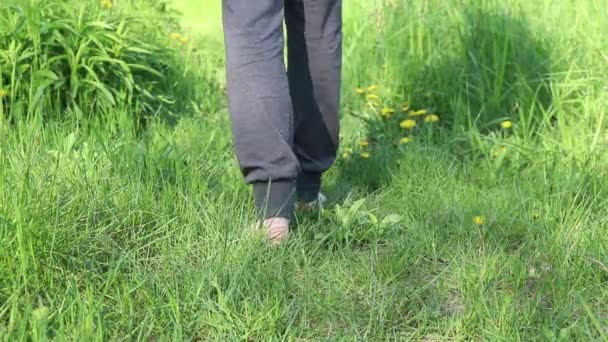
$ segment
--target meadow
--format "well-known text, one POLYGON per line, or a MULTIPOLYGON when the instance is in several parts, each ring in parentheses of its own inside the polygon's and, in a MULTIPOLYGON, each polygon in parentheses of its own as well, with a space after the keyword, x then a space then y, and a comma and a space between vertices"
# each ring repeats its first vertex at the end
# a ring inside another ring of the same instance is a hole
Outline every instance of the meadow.
POLYGON ((200 341, 265 340, 565 341, 608 340, 608 123, 608 16, 605 0, 475 0, 345 0, 341 146, 337 163, 326 176, 324 190, 331 201, 318 213, 297 213, 297 223, 287 245, 272 249, 246 232, 253 219, 249 189, 243 183, 234 157, 225 96, 220 0, 3 0, 0 4, 0 340, 5 341, 200 341))

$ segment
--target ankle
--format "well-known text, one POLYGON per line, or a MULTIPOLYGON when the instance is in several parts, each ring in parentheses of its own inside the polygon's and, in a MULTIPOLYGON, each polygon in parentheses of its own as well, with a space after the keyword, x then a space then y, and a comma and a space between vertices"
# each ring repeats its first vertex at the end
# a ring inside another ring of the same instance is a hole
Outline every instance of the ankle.
POLYGON ((289 218, 292 216, 294 207, 295 181, 272 181, 270 182, 257 182, 253 184, 253 190, 255 206, 259 214, 262 218, 271 220, 272 219, 284 218, 289 221, 289 218))
POLYGON ((313 201, 317 199, 319 195, 321 187, 321 183, 322 173, 304 172, 298 175, 297 186, 297 197, 298 201, 305 202, 309 202, 313 201))

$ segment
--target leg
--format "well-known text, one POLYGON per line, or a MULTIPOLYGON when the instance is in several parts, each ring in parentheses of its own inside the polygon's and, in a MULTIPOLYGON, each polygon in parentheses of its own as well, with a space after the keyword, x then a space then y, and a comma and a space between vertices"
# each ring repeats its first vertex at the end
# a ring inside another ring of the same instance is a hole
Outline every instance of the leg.
POLYGON ((303 201, 311 201, 316 199, 319 193, 322 173, 329 169, 335 161, 339 140, 339 121, 338 116, 340 97, 341 62, 342 46, 342 0, 285 0, 285 13, 288 38, 288 67, 289 87, 293 101, 295 120, 294 143, 294 151, 300 163, 301 171, 297 183, 298 198, 303 201))
POLYGON ((228 101, 237 158, 246 182, 253 185, 256 206, 265 217, 290 217, 293 209, 293 198, 299 166, 296 156, 292 151, 293 133, 293 113, 283 56, 284 47, 283 34, 283 0, 223 0, 223 22, 226 50, 228 101))

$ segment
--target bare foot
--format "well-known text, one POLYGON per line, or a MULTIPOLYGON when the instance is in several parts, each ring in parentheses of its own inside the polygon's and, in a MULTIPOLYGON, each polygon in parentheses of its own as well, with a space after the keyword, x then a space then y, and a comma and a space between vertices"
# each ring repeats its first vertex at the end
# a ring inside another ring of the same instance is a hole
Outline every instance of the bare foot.
POLYGON ((305 211, 310 211, 319 210, 323 208, 323 206, 327 201, 327 199, 325 195, 321 193, 319 193, 318 198, 310 202, 301 202, 297 204, 297 208, 300 210, 305 211))
POLYGON ((277 246, 287 239, 289 234, 289 220, 285 218, 281 217, 275 217, 264 220, 263 225, 267 232, 267 237, 270 242, 273 246, 277 246))

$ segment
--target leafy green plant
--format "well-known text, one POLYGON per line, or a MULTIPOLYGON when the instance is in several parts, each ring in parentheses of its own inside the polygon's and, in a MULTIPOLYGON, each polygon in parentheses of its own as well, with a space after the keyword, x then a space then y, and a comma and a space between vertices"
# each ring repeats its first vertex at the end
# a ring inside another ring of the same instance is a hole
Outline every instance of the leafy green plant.
MULTIPOLYGON (((16 120, 26 116, 38 115, 48 117, 55 115, 72 116, 78 120, 93 113, 104 113, 122 105, 130 106, 136 116, 145 117, 156 113, 175 104, 177 95, 176 89, 184 70, 181 53, 185 44, 170 44, 169 32, 175 29, 172 12, 156 17, 156 22, 149 22, 144 18, 119 12, 116 5, 112 9, 91 0, 77 5, 71 1, 11 0, 0 5, 0 87, 5 93, 0 115, 16 120)), ((185 97, 192 94, 184 92, 185 97)))
POLYGON ((364 208, 367 201, 366 198, 355 200, 349 198, 342 204, 336 204, 330 216, 329 214, 330 221, 329 225, 335 228, 326 234, 319 234, 318 238, 325 241, 330 241, 338 243, 357 244, 384 239, 391 233, 396 231, 402 224, 403 218, 397 214, 391 214, 381 217, 364 208))

